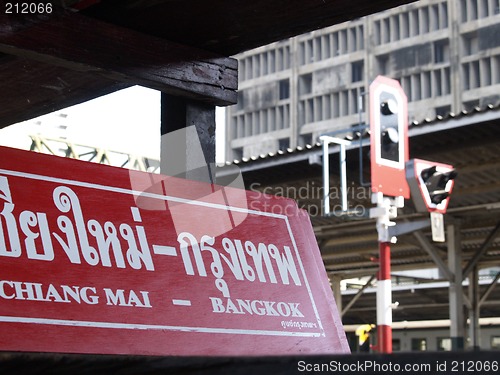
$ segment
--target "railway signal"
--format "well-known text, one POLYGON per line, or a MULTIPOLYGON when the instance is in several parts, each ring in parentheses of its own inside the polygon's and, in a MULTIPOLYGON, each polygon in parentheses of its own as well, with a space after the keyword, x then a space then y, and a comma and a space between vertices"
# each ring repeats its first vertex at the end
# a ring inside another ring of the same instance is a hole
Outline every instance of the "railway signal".
POLYGON ((409 198, 409 190, 405 175, 405 163, 409 159, 408 140, 408 121, 407 98, 398 81, 379 75, 370 86, 369 96, 370 102, 371 160, 371 169, 372 191, 376 193, 380 192, 388 196, 409 198))
POLYGON ((379 271, 377 285, 377 322, 378 350, 383 353, 392 353, 392 307, 390 244, 396 240, 389 235, 389 227, 396 225, 390 220, 397 216, 397 208, 403 206, 404 202, 403 198, 410 198, 410 193, 405 174, 405 163, 409 159, 408 136, 408 112, 407 97, 398 81, 382 76, 378 76, 369 87, 370 111, 371 174, 372 202, 378 205, 370 210, 370 217, 377 218, 377 227, 379 243, 379 271))
POLYGON ((420 212, 432 212, 444 214, 447 209, 457 173, 455 169, 451 165, 428 161, 417 159, 412 159, 407 164, 407 178, 410 188, 416 209, 420 212))

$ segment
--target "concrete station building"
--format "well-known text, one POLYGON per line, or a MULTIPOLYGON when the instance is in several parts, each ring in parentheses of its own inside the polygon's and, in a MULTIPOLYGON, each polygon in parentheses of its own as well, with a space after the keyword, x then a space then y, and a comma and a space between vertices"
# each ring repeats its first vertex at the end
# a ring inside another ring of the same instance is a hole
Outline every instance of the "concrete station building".
POLYGON ((228 107, 226 133, 226 160, 240 159, 316 143, 320 134, 350 127, 366 120, 365 114, 359 115, 366 109, 368 85, 378 75, 385 75, 399 80, 409 99, 409 121, 418 121, 498 102, 500 95, 500 0, 423 0, 301 35, 239 54, 239 77, 238 104, 228 107))

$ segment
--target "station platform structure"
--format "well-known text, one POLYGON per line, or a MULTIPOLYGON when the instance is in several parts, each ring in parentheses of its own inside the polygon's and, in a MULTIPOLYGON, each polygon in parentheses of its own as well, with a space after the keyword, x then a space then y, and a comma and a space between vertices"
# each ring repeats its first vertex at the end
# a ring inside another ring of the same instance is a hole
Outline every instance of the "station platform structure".
MULTIPOLYGON (((500 104, 493 104, 485 107, 411 123, 409 129, 410 160, 414 158, 436 161, 453 165, 458 173, 448 209, 445 215, 446 243, 432 242, 430 228, 398 236, 397 244, 391 245, 393 300, 399 304, 393 311, 394 322, 450 319, 450 301, 460 289, 450 290, 449 285, 455 283, 455 275, 461 275, 460 284, 466 311, 479 311, 478 317, 500 317, 500 290, 498 286, 500 275, 500 119, 500 104), (429 276, 430 269, 437 270, 429 276)), ((322 172, 321 161, 322 149, 320 143, 229 162, 226 166, 239 167, 248 189, 296 199, 300 207, 309 211, 318 243, 345 324, 376 323, 375 293, 369 291, 376 284, 378 248, 375 220, 368 218, 368 210, 372 207, 370 187, 361 185, 360 181, 369 181, 369 134, 346 130, 342 137, 353 142, 347 148, 348 206, 356 213, 348 215, 340 211, 339 147, 330 146, 331 186, 330 200, 335 212, 328 216, 322 215, 322 172), (360 172, 360 155, 363 167, 360 172)), ((395 221, 400 224, 425 219, 429 215, 417 213, 411 200, 406 200, 395 221)), ((222 167, 218 175, 222 177, 227 173, 222 167)))

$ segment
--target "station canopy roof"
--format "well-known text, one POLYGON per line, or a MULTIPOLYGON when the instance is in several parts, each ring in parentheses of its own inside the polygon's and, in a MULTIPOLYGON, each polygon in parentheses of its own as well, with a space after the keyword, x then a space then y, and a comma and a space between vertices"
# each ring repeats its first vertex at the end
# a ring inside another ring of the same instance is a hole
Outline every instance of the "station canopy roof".
MULTIPOLYGON (((360 154, 363 161, 362 173, 364 182, 370 182, 369 134, 350 130, 341 136, 353 142, 347 148, 347 166, 348 204, 350 209, 360 208, 360 215, 345 215, 340 212, 341 206, 338 145, 330 145, 330 196, 333 215, 327 216, 322 214, 323 197, 322 188, 322 147, 319 143, 228 162, 229 169, 221 168, 218 175, 222 177, 237 165, 248 189, 295 199, 300 207, 308 210, 326 269, 332 280, 361 278, 358 289, 372 277, 371 283, 375 284, 378 267, 378 241, 375 220, 368 217, 369 208, 373 207, 370 187, 360 185, 360 154)), ((481 317, 500 317, 500 289, 497 284, 500 257, 500 102, 486 106, 412 123, 409 127, 410 157, 453 165, 458 173, 444 220, 445 226, 453 224, 459 229, 464 271, 472 271, 471 264, 491 274, 480 280, 480 296, 486 296, 481 309, 481 317)), ((412 320, 449 319, 449 295, 446 274, 441 270, 436 278, 429 278, 426 273, 408 275, 407 271, 438 268, 435 257, 448 264, 448 243, 432 242, 430 226, 415 233, 400 235, 396 244, 391 245, 391 262, 393 281, 402 284, 394 290, 394 300, 401 304, 393 313, 395 321, 412 320)), ((349 324, 375 321, 375 294, 373 290, 359 299, 345 314, 343 322, 349 324)), ((400 224, 428 219, 430 214, 417 212, 411 200, 405 200, 405 207, 399 210, 396 222, 400 224)), ((355 295, 347 293, 342 297, 345 306, 355 295)))

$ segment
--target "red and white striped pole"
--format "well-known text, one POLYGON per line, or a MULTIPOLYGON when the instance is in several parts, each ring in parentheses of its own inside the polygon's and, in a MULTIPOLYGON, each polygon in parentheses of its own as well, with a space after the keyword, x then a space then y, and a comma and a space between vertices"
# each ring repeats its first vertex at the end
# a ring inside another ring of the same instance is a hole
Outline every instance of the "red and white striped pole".
POLYGON ((371 176, 372 202, 378 206, 370 209, 370 217, 377 218, 377 225, 379 248, 379 264, 380 268, 377 286, 377 308, 378 350, 383 353, 392 353, 392 313, 390 265, 390 243, 394 243, 396 238, 390 235, 390 227, 396 224, 390 220, 397 216, 397 208, 403 207, 405 198, 410 198, 410 190, 406 180, 405 165, 409 158, 408 131, 408 99, 403 89, 398 81, 384 76, 378 76, 369 86, 369 99, 371 159, 371 176))
POLYGON ((370 210, 370 216, 377 219, 377 227, 379 247, 379 266, 377 286, 376 313, 377 311, 377 350, 381 353, 392 353, 392 310, 393 306, 392 299, 391 270, 391 263, 390 244, 396 242, 396 238, 390 234, 389 227, 396 225, 390 220, 397 217, 397 208, 404 206, 404 199, 401 197, 388 198, 379 192, 372 195, 372 202, 378 205, 370 210))
POLYGON ((392 298, 391 277, 390 273, 391 269, 390 242, 385 242, 379 241, 379 269, 377 285, 377 346, 380 353, 392 353, 392 298))

